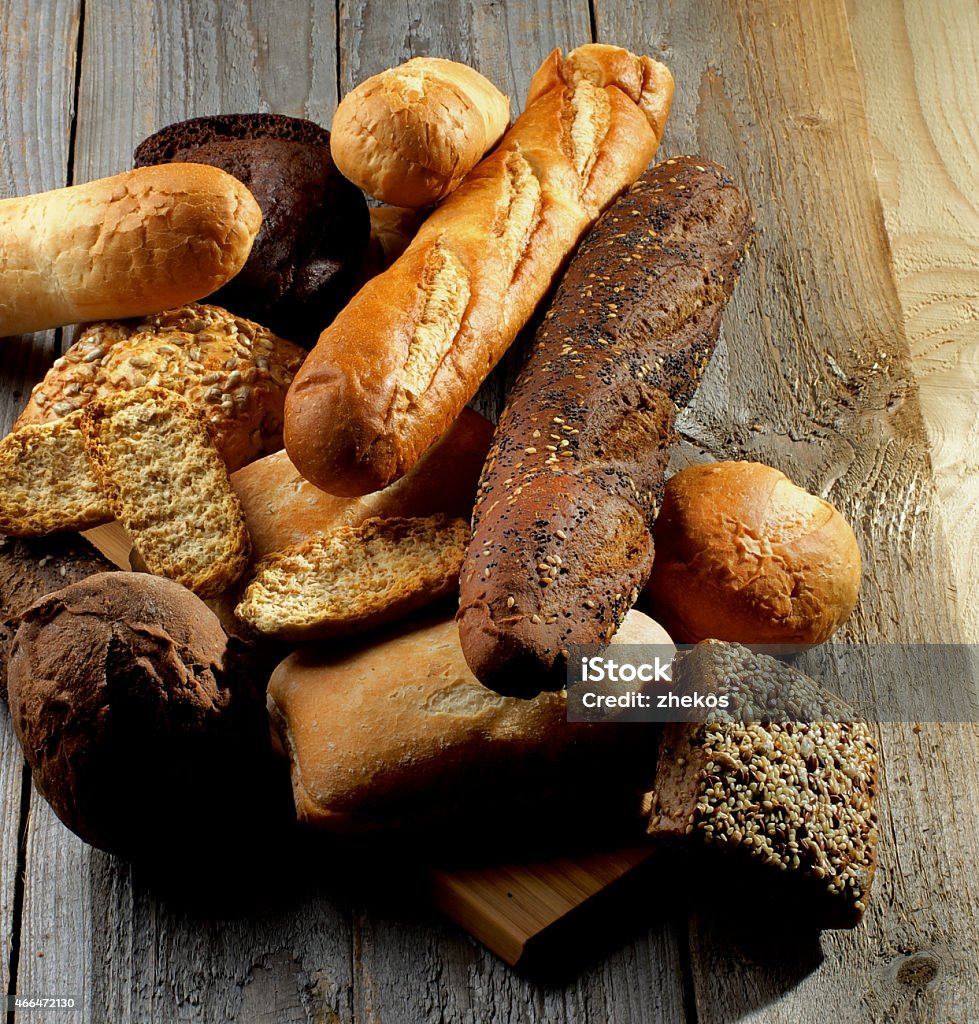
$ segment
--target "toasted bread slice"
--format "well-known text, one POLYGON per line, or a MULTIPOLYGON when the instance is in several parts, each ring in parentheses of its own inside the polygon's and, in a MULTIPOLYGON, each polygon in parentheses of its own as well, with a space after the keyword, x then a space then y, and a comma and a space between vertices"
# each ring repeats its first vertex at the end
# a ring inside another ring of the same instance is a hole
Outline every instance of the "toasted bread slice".
POLYGON ((250 559, 250 543, 238 499, 230 486, 227 471, 200 415, 180 395, 162 388, 144 387, 120 393, 85 407, 81 422, 85 445, 112 511, 128 531, 146 567, 154 574, 170 577, 201 596, 215 596, 242 576, 250 559))
POLYGON ((61 531, 78 531, 106 522, 112 515, 85 449, 79 425, 80 412, 57 421, 23 428, 5 437, 0 443, 0 531, 13 536, 25 537, 44 535, 61 531))
POLYGON ((262 560, 235 614, 257 632, 284 640, 305 641, 370 630, 455 591, 470 529, 464 520, 437 515, 431 517, 371 519, 355 527, 338 528, 262 560))

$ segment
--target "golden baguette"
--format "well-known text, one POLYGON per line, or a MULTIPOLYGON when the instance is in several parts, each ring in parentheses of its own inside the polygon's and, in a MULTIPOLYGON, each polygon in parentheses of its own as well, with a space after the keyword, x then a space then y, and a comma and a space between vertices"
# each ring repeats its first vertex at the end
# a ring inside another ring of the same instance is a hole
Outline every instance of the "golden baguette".
POLYGON ((242 268, 261 225, 261 211, 249 190, 239 180, 215 167, 184 163, 141 168, 83 184, 27 196, 0 200, 0 336, 20 334, 70 323, 141 316, 203 298, 224 284, 242 268))
POLYGON ((617 47, 588 44, 563 57, 555 50, 533 77, 526 110, 497 146, 427 220, 403 255, 385 272, 368 283, 324 332, 291 386, 285 405, 285 445, 294 464, 307 479, 332 494, 357 495, 381 488, 405 473, 459 413, 546 294, 578 240, 612 200, 639 176, 659 145, 674 88, 665 66, 617 47))

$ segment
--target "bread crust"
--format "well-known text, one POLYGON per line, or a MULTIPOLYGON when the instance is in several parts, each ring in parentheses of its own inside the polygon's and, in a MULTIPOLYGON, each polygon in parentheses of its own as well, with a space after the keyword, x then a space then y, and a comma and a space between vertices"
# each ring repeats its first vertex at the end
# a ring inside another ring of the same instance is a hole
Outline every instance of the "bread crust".
POLYGON ((366 79, 342 99, 333 118, 331 133, 331 152, 340 172, 368 193, 394 206, 422 207, 434 204, 453 191, 481 157, 499 141, 509 122, 509 100, 489 80, 467 65, 441 58, 418 57, 366 79))
POLYGON ((658 145, 666 119, 651 120, 644 108, 665 112, 673 82, 663 66, 614 48, 615 62, 631 69, 626 83, 616 78, 613 67, 596 86, 592 68, 609 60, 608 48, 585 46, 563 57, 556 50, 538 71, 531 89, 533 100, 499 145, 425 222, 401 259, 363 288, 322 335, 291 387, 286 402, 285 444, 293 462, 307 479, 333 494, 356 495, 381 488, 406 472, 454 419, 502 355, 555 280, 574 245, 603 209, 642 172, 658 145), (662 94, 654 100, 629 94, 634 84, 648 82, 662 94), (638 69, 656 66, 655 75, 638 69))
POLYGON ((185 163, 143 168, 82 184, 28 196, 0 200, 0 336, 20 334, 65 324, 144 315, 200 299, 226 283, 244 265, 262 221, 259 206, 247 188, 231 175, 211 166, 185 163))
POLYGON ((692 156, 671 159, 646 172, 632 190, 618 201, 582 243, 539 330, 530 356, 501 416, 480 483, 471 542, 461 576, 460 633, 469 666, 482 682, 507 693, 517 685, 562 686, 564 653, 571 644, 607 643, 644 586, 653 562, 652 526, 662 487, 676 408, 688 402, 717 340, 721 311, 732 290, 751 230, 751 211, 722 167, 692 156))
POLYGON ((775 468, 752 462, 724 462, 688 467, 669 480, 654 534, 657 553, 644 598, 678 642, 695 643, 708 638, 751 644, 809 644, 825 642, 846 620, 856 604, 861 574, 861 555, 852 529, 832 505, 798 488, 775 468))
POLYGON ((303 479, 283 449, 231 474, 231 484, 241 502, 256 562, 272 553, 299 544, 326 531, 340 527, 354 527, 373 517, 422 517, 442 513, 470 520, 479 475, 492 437, 493 425, 484 417, 468 407, 407 475, 384 489, 360 497, 346 498, 328 494, 303 479))

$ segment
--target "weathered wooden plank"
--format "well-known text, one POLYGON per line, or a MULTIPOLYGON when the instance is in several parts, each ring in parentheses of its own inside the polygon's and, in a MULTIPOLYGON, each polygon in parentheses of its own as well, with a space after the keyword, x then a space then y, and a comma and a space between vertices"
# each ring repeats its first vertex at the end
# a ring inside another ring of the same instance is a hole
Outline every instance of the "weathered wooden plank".
MULTIPOLYGON (((56 995, 72 987, 85 1006, 65 1020, 225 1021, 229 1020, 322 1021, 350 1019, 350 914, 333 897, 317 897, 316 878, 311 876, 302 904, 236 918, 206 917, 163 897, 159 888, 134 878, 129 865, 86 847, 59 824, 41 800, 33 798, 23 913, 21 989, 56 995)), ((147 133, 174 119, 221 111, 276 110, 328 122, 336 103, 335 14, 333 3, 313 2, 201 4, 127 1, 87 5, 74 168, 77 181, 112 173, 130 166, 132 147, 147 133)), ((202 865, 202 872, 222 871, 221 865, 202 865)), ((35 71, 50 54, 35 57, 35 71)))
MULTIPOLYGON (((779 466, 798 481, 837 502, 857 530, 866 562, 861 605, 846 631, 849 639, 896 643, 958 638, 947 542, 940 528, 926 442, 894 285, 857 77, 841 2, 670 5, 598 6, 599 38, 641 40, 648 50, 662 52, 678 78, 677 96, 664 147, 667 152, 696 151, 726 163, 747 188, 758 213, 758 238, 725 323, 725 341, 684 424, 688 434, 715 457, 753 458, 779 466)), ((805 937, 780 923, 752 922, 750 893, 731 921, 701 913, 693 922, 691 941, 697 1013, 700 1020, 799 1021, 966 1020, 979 1014, 979 982, 974 971, 977 836, 950 823, 969 818, 979 790, 974 725, 882 725, 881 871, 866 922, 854 932, 805 937)))
MULTIPOLYGON (((0 198, 50 189, 66 184, 78 26, 78 2, 51 5, 39 10, 27 0, 13 0, 0 5, 0 172, 0 198)), ((4 708, 0 712, 0 900, 0 991, 6 993, 11 986, 12 945, 18 924, 14 919, 24 762, 4 708)), ((26 399, 31 386, 55 356, 58 335, 51 331, 19 338, 2 339, 3 357, 0 361, 0 436, 6 434, 26 399)))
POLYGON ((975 101, 962 103, 962 98, 979 96, 979 8, 966 0, 938 5, 848 3, 850 27, 870 123, 874 159, 904 318, 946 531, 955 540, 954 574, 965 638, 979 641, 979 414, 974 397, 979 387, 979 216, 976 206, 975 101))

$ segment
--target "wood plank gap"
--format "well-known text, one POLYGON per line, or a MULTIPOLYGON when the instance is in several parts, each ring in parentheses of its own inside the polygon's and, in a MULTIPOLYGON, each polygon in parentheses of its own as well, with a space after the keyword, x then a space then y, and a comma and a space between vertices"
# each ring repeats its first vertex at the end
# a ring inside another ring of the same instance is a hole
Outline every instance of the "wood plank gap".
POLYGON ((343 99, 344 92, 342 88, 343 70, 342 64, 343 60, 339 27, 341 23, 341 8, 343 0, 335 0, 335 73, 337 104, 343 99))
MULTIPOLYGON (((80 96, 86 13, 86 0, 80 0, 78 23, 78 34, 75 48, 76 52, 68 144, 66 178, 68 186, 74 184, 74 166, 80 96)), ((58 350, 60 353, 60 330, 59 328, 58 350)))
MULTIPOLYGON (((20 939, 26 880, 27 840, 31 794, 31 776, 26 763, 22 759, 16 867, 12 914, 12 930, 9 963, 7 996, 18 995, 18 977, 20 957, 20 939)), ((7 1009, 5 1015, 6 1024, 15 1024, 15 1013, 13 1009, 7 1009)))
POLYGON ((595 7, 595 0, 589 0, 588 7, 589 12, 590 38, 591 42, 599 42, 597 24, 597 13, 595 7))
POLYGON ((697 1007, 696 987, 692 952, 693 942, 690 925, 690 921, 688 917, 687 928, 687 941, 680 944, 680 953, 678 960, 681 972, 681 979, 685 1020, 685 1024, 698 1024, 700 1018, 697 1007))

